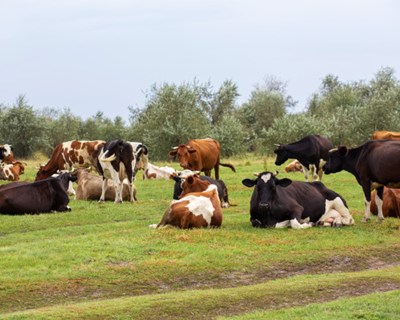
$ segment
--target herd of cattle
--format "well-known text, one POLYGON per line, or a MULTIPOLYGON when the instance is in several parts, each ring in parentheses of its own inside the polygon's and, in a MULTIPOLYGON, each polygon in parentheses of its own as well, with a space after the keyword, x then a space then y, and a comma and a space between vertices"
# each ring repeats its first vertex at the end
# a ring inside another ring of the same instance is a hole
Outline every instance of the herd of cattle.
MULTIPOLYGON (((183 170, 179 172, 170 167, 157 167, 149 162, 148 149, 143 143, 118 140, 106 141, 67 141, 56 146, 48 162, 40 166, 34 182, 20 182, 19 175, 24 173, 24 165, 15 159, 10 145, 0 145, 0 179, 13 181, 0 187, 0 214, 30 214, 69 210, 69 195, 74 194, 76 200, 97 200, 101 202, 108 200, 120 203, 124 200, 137 201, 134 183, 138 170, 143 169, 143 179, 175 179, 173 199, 158 224, 149 227, 159 228, 168 225, 184 228, 221 226, 223 217, 221 208, 229 207, 228 191, 224 182, 219 179, 219 165, 228 167, 235 172, 234 165, 220 163, 220 145, 218 141, 209 138, 192 140, 171 149, 169 156, 177 159, 183 170), (72 182, 77 182, 76 192, 72 187, 72 182), (212 169, 215 173, 215 179, 210 178, 212 169), (92 168, 97 174, 90 173, 88 168, 92 168), (205 177, 199 174, 204 171, 205 177)), ((389 188, 400 188, 400 140, 400 133, 381 131, 374 133, 373 138, 356 148, 341 147, 334 149, 332 144, 325 136, 311 135, 293 143, 276 145, 276 165, 281 165, 289 159, 295 160, 285 168, 286 172, 304 171, 306 182, 295 181, 285 178, 279 179, 276 172, 257 173, 255 179, 244 179, 241 184, 254 189, 250 201, 250 220, 253 227, 277 227, 307 228, 315 225, 332 226, 353 225, 354 220, 343 197, 334 191, 329 189, 321 182, 323 173, 330 174, 344 170, 353 174, 362 188, 365 198, 365 220, 369 220, 371 209, 381 221, 386 216, 400 216, 400 190, 389 188), (310 170, 313 181, 308 183, 310 170), (377 190, 371 199, 372 189, 377 190)))

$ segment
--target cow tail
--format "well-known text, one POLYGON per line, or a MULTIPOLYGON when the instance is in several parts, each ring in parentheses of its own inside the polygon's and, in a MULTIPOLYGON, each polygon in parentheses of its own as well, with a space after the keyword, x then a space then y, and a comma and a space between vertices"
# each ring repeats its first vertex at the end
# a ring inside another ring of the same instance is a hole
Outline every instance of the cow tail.
POLYGON ((226 167, 229 167, 232 171, 236 173, 235 167, 231 164, 225 164, 220 162, 219 165, 226 167))
POLYGON ((106 157, 106 156, 109 150, 106 150, 108 151, 104 151, 106 152, 101 156, 100 161, 106 162, 110 162, 115 160, 116 158, 115 154, 111 155, 112 156, 106 157))

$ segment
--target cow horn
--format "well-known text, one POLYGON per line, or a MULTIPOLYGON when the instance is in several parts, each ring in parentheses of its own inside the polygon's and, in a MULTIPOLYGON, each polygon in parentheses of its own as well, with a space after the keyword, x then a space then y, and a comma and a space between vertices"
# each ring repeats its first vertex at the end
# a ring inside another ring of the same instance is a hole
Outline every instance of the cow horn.
POLYGON ((171 148, 173 149, 171 150, 176 150, 180 147, 176 146, 171 148))
POLYGON ((330 153, 338 150, 338 148, 333 148, 332 150, 331 148, 328 152, 330 153))
POLYGON ((192 149, 192 146, 188 145, 185 146, 189 149, 192 149))
POLYGON ((259 173, 257 172, 253 172, 253 175, 258 177, 259 175, 259 173))
POLYGON ((280 172, 276 170, 273 174, 274 177, 276 177, 279 173, 280 172))
POLYGON ((280 144, 274 144, 274 146, 280 147, 282 145, 280 144))

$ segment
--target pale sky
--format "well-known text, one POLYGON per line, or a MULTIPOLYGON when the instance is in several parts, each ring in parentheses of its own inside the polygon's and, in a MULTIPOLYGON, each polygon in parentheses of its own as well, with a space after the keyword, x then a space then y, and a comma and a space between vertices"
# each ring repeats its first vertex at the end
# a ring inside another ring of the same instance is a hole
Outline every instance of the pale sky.
POLYGON ((191 82, 195 78, 202 83, 210 81, 216 90, 224 80, 230 79, 238 85, 240 96, 237 103, 246 102, 255 85, 262 83, 266 76, 273 76, 288 83, 287 91, 298 103, 297 110, 303 110, 310 96, 318 90, 322 79, 328 74, 334 74, 342 81, 370 80, 381 67, 394 67, 396 77, 400 79, 400 1, 380 0, 282 0, 278 1, 262 0, 170 0, 111 0, 0 0, 0 102, 9 105, 15 102, 18 95, 24 94, 33 107, 70 108, 73 113, 85 119, 100 111, 113 120, 118 114, 128 121, 128 106, 141 107, 145 105, 145 92, 154 84, 191 82))

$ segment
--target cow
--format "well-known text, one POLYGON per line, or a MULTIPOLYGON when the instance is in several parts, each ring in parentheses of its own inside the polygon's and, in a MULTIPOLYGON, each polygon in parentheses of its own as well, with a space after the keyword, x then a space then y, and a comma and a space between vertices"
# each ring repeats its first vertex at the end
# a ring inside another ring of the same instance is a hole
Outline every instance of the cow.
POLYGON ((189 176, 182 185, 183 191, 181 198, 178 200, 172 200, 168 208, 165 212, 159 224, 150 225, 151 228, 159 228, 169 225, 184 229, 207 227, 220 227, 222 223, 222 211, 217 191, 217 187, 207 181, 203 181, 195 176, 189 176), (193 190, 203 190, 194 192, 193 190))
MULTIPOLYGON (((400 218, 400 189, 395 189, 384 187, 383 196, 382 212, 384 217, 389 217, 400 218)), ((371 204, 370 209, 372 214, 377 215, 378 213, 378 208, 375 201, 376 195, 376 191, 373 191, 371 198, 371 204)))
MULTIPOLYGON (((73 182, 71 180, 68 185, 67 194, 71 196, 75 196, 76 194, 76 192, 73 186, 73 182)), ((51 177, 58 177, 60 174, 69 172, 71 171, 66 170, 62 170, 60 171, 56 171, 58 172, 54 174, 53 173, 51 177)), ((77 173, 78 172, 74 171, 70 173, 73 175, 77 175, 77 173)))
MULTIPOLYGON (((148 147, 142 143, 140 142, 133 142, 127 141, 127 143, 131 144, 135 158, 135 162, 132 166, 133 170, 133 179, 135 180, 137 172, 141 169, 142 169, 144 173, 148 168, 148 147)), ((143 180, 147 178, 145 176, 143 173, 143 180)))
POLYGON ((310 180, 308 171, 312 170, 312 180, 315 181, 322 180, 323 171, 320 165, 322 158, 325 162, 328 157, 329 150, 333 148, 332 144, 326 137, 318 135, 309 135, 296 142, 288 144, 276 144, 277 148, 273 151, 277 154, 275 165, 280 165, 289 159, 297 159, 303 166, 306 181, 310 180))
MULTIPOLYGON (((78 200, 99 200, 101 196, 102 190, 102 177, 95 175, 89 173, 87 169, 82 168, 77 170, 77 187, 75 199, 78 200)), ((108 180, 107 184, 105 196, 105 201, 111 200, 115 200, 115 187, 112 181, 108 180)), ((122 199, 129 202, 130 196, 129 186, 125 178, 123 182, 122 199)), ((136 190, 134 186, 133 194, 136 201, 136 190)))
POLYGON ((102 191, 99 202, 105 202, 105 195, 107 188, 107 180, 111 178, 115 187, 115 203, 122 203, 122 184, 125 177, 128 181, 130 197, 130 201, 132 202, 136 201, 133 192, 134 189, 133 184, 133 169, 136 165, 136 158, 131 144, 118 139, 106 142, 101 150, 97 160, 97 167, 103 178, 102 191))
MULTIPOLYGON (((173 177, 174 181, 175 181, 174 185, 173 198, 174 200, 178 200, 182 193, 182 183, 190 176, 198 176, 202 181, 207 181, 211 184, 216 185, 222 209, 223 208, 228 208, 230 205, 228 197, 228 191, 224 181, 220 180, 215 180, 207 176, 199 176, 198 173, 194 172, 190 170, 184 170, 180 172, 179 171, 177 176, 173 177)), ((194 190, 197 191, 199 190, 194 190)))
POLYGON ((242 184, 247 187, 254 188, 250 202, 250 221, 253 227, 271 227, 280 228, 290 226, 296 229, 308 228, 316 224, 338 226, 354 224, 354 220, 349 211, 345 200, 337 193, 327 188, 320 182, 305 182, 293 181, 287 178, 281 179, 276 178, 278 174, 266 171, 258 174, 256 179, 243 179, 242 184))
POLYGON ((5 145, 0 145, 0 162, 2 162, 8 164, 15 162, 12 145, 8 144, 3 144, 5 145))
POLYGON ((18 161, 14 161, 13 163, 9 164, 1 163, 0 166, 0 179, 4 180, 13 181, 19 181, 19 176, 24 173, 24 169, 25 169, 24 165, 22 163, 18 161))
POLYGON ((293 172, 303 172, 303 167, 299 161, 298 160, 294 160, 285 167, 285 171, 286 173, 293 172))
POLYGON ((64 142, 56 146, 49 161, 45 165, 41 165, 36 176, 36 181, 47 178, 61 170, 72 170, 73 168, 93 166, 97 169, 97 157, 105 142, 104 140, 86 141, 71 140, 71 141, 64 142))
POLYGON ((354 175, 357 181, 361 185, 365 198, 365 212, 363 220, 365 222, 370 220, 371 191, 377 189, 376 203, 378 208, 378 219, 380 222, 384 220, 382 209, 383 193, 383 187, 400 188, 400 168, 399 164, 400 150, 400 142, 387 140, 370 140, 355 148, 349 148, 342 146, 329 152, 329 157, 327 162, 324 166, 325 173, 328 174, 339 172, 343 170, 347 171, 354 175))
POLYGON ((75 181, 77 178, 69 173, 62 173, 59 177, 55 178, 52 177, 31 183, 21 182, 16 182, 10 183, 11 187, 7 185, 0 189, 0 214, 14 215, 46 213, 55 211, 62 212, 71 210, 68 206, 69 198, 66 192, 68 187, 69 181, 75 181))
POLYGON ((168 180, 173 178, 173 177, 177 175, 176 170, 173 168, 167 166, 159 167, 156 166, 150 163, 147 164, 147 168, 144 172, 144 175, 145 179, 163 179, 168 180))
POLYGON ((211 171, 214 167, 215 175, 215 179, 219 179, 219 165, 227 167, 236 172, 234 166, 230 164, 224 164, 220 162, 220 145, 218 141, 210 138, 203 139, 189 140, 186 144, 182 144, 173 148, 168 154, 172 157, 177 157, 180 163, 180 166, 185 169, 203 171, 206 176, 211 176, 211 171))
POLYGON ((400 132, 386 131, 374 131, 372 135, 372 139, 375 140, 400 140, 400 132))

